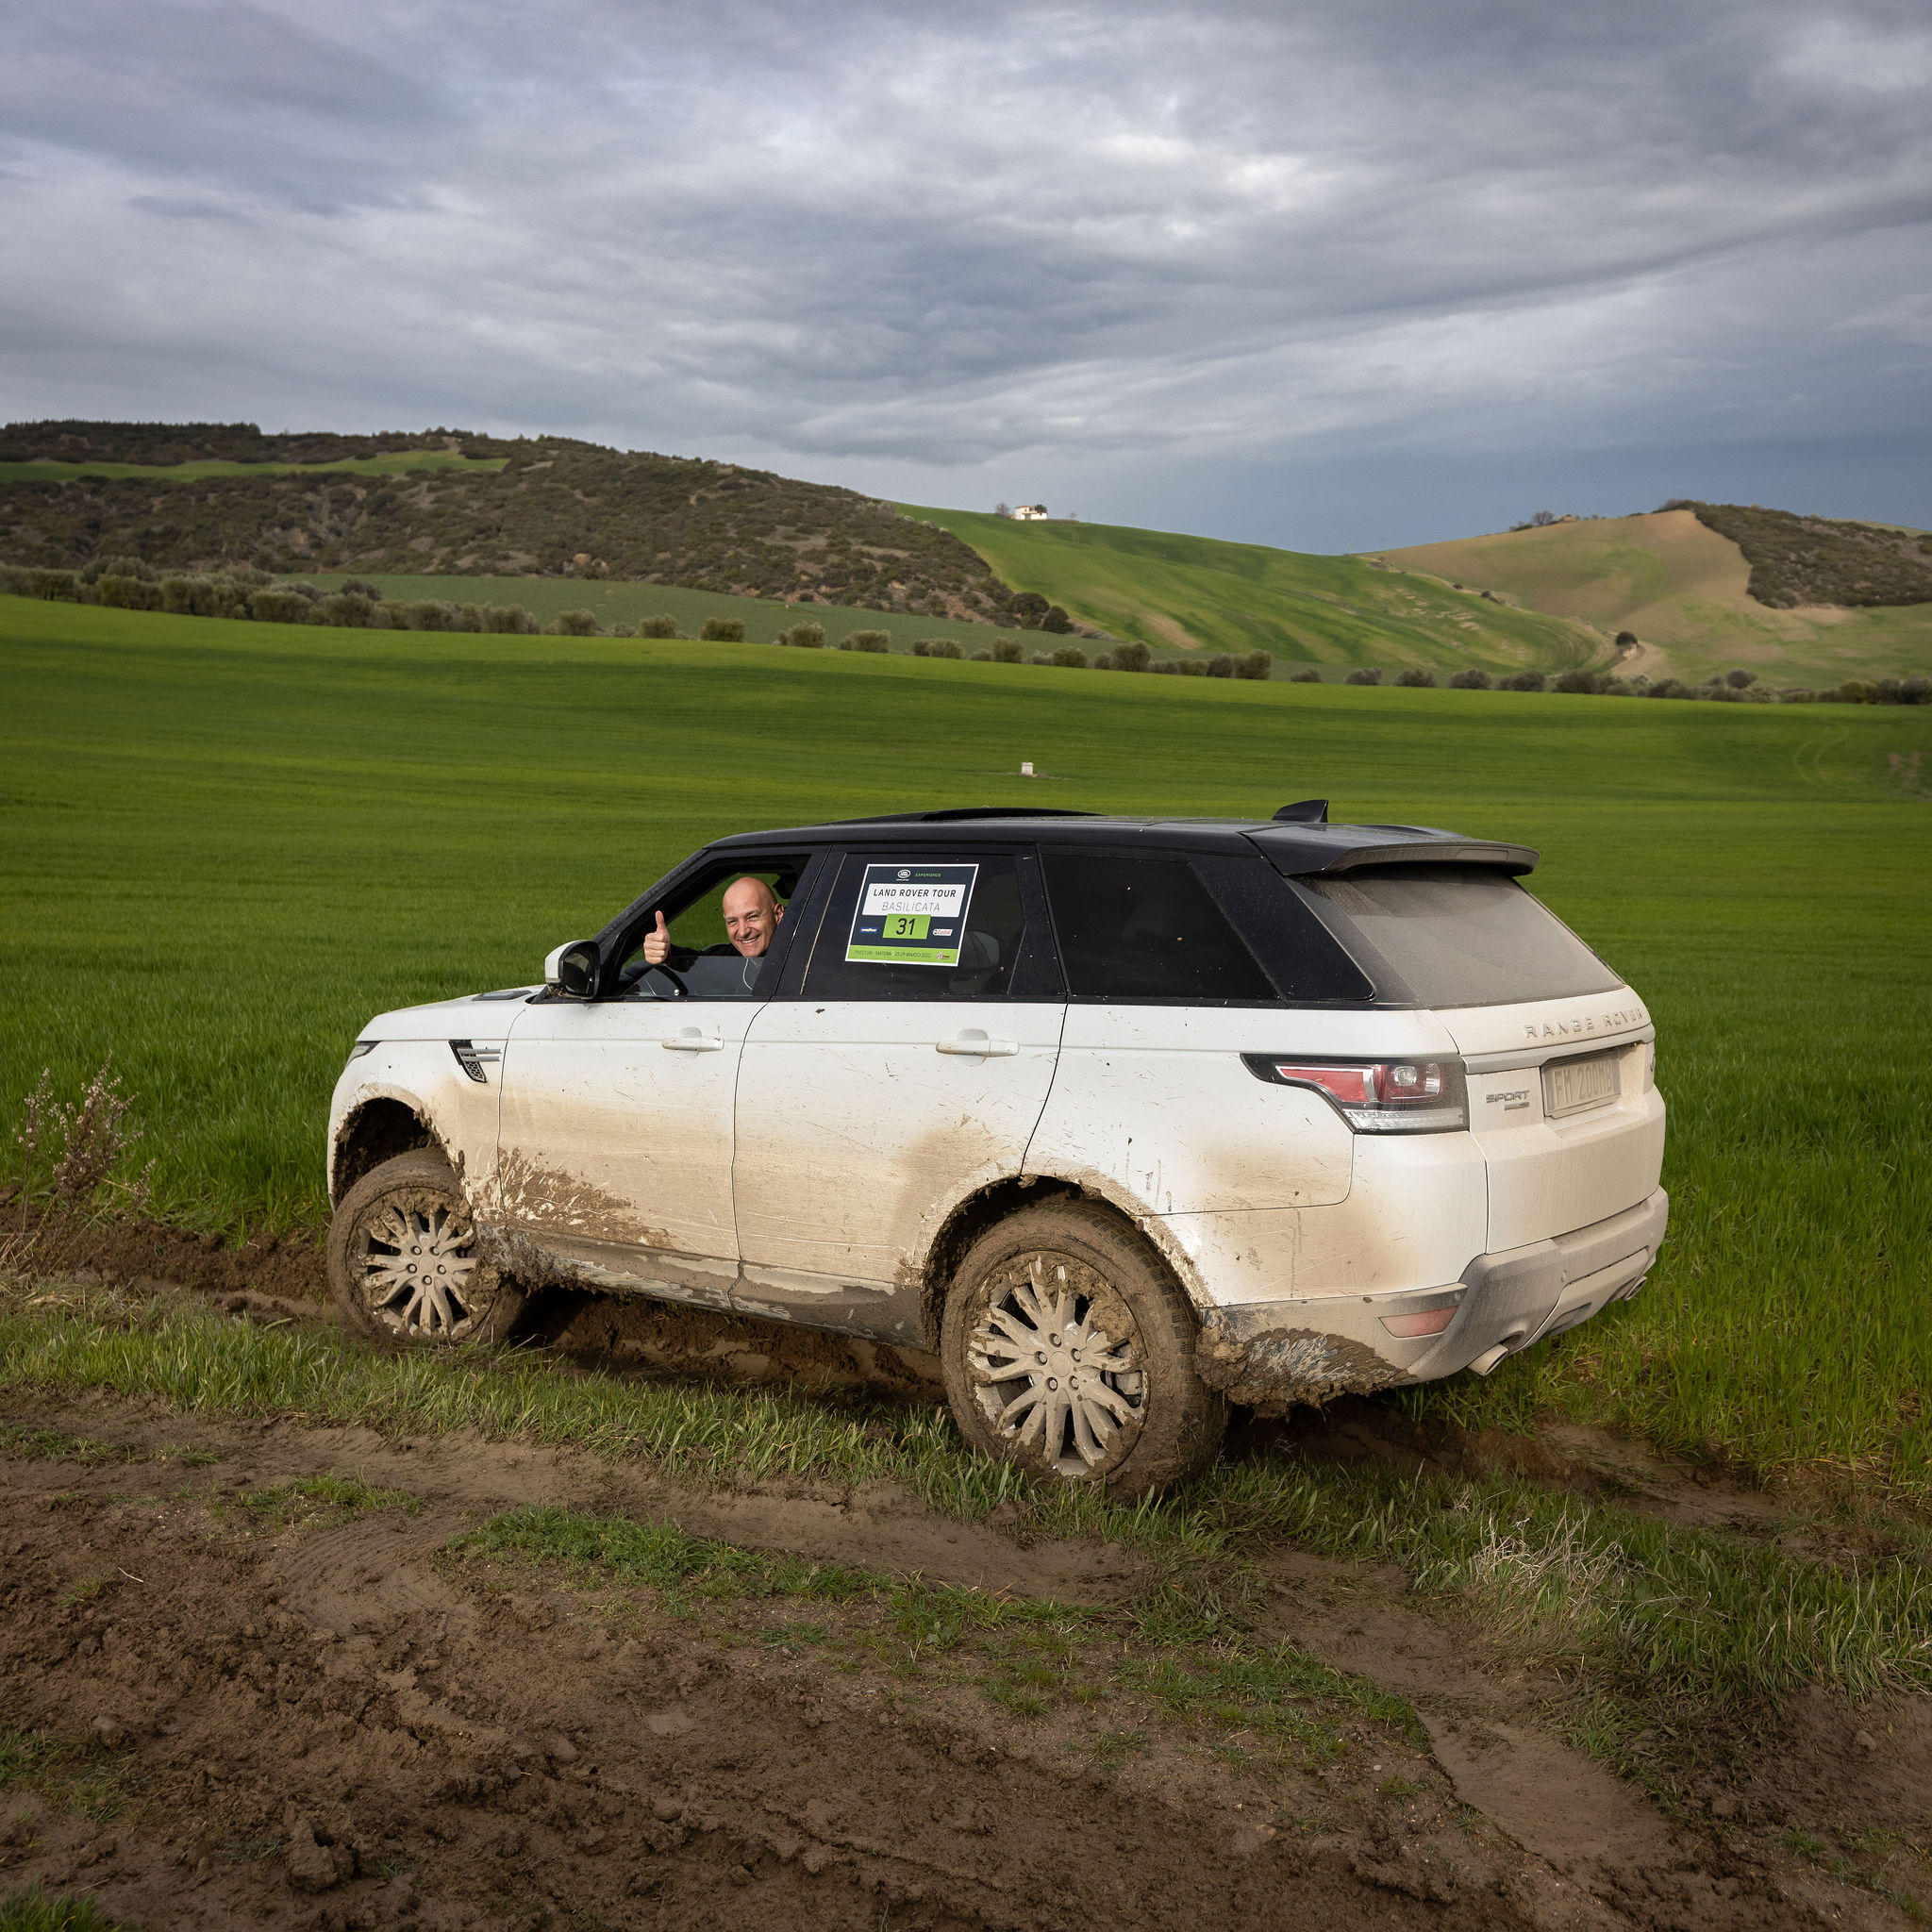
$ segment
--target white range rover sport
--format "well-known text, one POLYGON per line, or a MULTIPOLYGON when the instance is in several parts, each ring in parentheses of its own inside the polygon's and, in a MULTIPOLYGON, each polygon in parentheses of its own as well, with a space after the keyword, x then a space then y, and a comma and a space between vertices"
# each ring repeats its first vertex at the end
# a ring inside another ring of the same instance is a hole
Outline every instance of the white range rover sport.
POLYGON ((1652 1026, 1641 998, 1520 884, 1536 853, 1422 826, 1332 824, 1314 800, 1260 822, 1113 818, 1042 811, 951 809, 722 839, 685 860, 595 936, 554 951, 542 984, 385 1013, 368 1025, 336 1088, 329 1124, 330 1284, 346 1322, 365 1333, 438 1345, 501 1339, 539 1286, 662 1298, 938 1353, 958 1425, 985 1452, 1129 1494, 1186 1478, 1214 1457, 1230 1401, 1266 1412, 1493 1366, 1639 1290, 1667 1221, 1652 1026), (733 903, 763 906, 762 933, 724 917, 733 903))

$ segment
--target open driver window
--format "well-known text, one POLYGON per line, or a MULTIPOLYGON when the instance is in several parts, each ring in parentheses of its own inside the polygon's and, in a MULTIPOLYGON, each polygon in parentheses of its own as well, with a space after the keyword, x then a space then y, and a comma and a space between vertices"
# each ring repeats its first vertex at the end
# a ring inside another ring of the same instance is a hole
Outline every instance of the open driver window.
POLYGON ((733 943, 727 926, 724 896, 743 879, 760 881, 771 891, 774 903, 769 931, 763 934, 768 951, 775 945, 791 895, 796 890, 804 865, 803 858, 735 865, 708 874, 663 908, 670 948, 664 966, 653 968, 645 959, 644 945, 658 926, 653 915, 630 938, 630 946, 620 971, 621 994, 627 998, 748 999, 760 997, 759 983, 768 961, 764 952, 747 957, 733 943))

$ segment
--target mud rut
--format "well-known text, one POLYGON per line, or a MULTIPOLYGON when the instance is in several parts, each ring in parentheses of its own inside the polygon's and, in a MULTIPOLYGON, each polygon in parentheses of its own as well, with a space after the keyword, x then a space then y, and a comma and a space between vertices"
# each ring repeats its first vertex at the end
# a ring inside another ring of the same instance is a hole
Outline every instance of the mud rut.
MULTIPOLYGON (((0 1784, 0 1893, 32 1880, 95 1891, 105 1909, 138 1925, 479 1928, 1048 1926, 1746 1927, 1907 1924, 1893 1907, 1770 1850, 1766 1835, 1677 1825, 1537 1724, 1537 1687, 1474 1662, 1453 1628, 1407 1607, 1399 1576, 1279 1551, 1267 1630, 1416 1703, 1430 1740, 1331 1711, 1338 1749, 1296 1761, 1214 1749, 1214 1731, 1122 1691, 1025 1719, 990 1701, 973 1661, 908 1674, 874 1606, 779 1600, 665 1608, 652 1591, 574 1587, 559 1570, 452 1554, 451 1542, 495 1514, 534 1502, 678 1524, 691 1534, 1024 1596, 1105 1604, 1133 1590, 1136 1560, 1113 1546, 1040 1545, 934 1516, 894 1490, 709 1490, 567 1451, 453 1438, 388 1440, 361 1430, 214 1424, 109 1398, 44 1406, 16 1395, 0 1402, 6 1423, 106 1445, 88 1454, 0 1452, 0 1726, 33 1736, 30 1780, 0 1784), (417 1505, 352 1508, 264 1493, 327 1474, 408 1493, 417 1505)), ((1806 1774, 1839 1801, 1924 1812, 1932 1735, 1912 1738, 1902 1790, 1865 1790, 1847 1717, 1820 1705, 1806 1774)), ((257 1316, 315 1319, 312 1305, 248 1295, 257 1316)))

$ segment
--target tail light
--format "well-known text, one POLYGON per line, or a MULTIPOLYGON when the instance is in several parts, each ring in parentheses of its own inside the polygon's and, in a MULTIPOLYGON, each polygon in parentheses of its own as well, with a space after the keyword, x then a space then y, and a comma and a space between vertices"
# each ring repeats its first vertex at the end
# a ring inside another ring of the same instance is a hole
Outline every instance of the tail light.
POLYGON ((1469 1124, 1463 1067, 1457 1059, 1314 1062, 1250 1053, 1241 1057, 1251 1072, 1270 1083, 1310 1089, 1323 1094, 1356 1132, 1434 1132, 1462 1130, 1469 1124))

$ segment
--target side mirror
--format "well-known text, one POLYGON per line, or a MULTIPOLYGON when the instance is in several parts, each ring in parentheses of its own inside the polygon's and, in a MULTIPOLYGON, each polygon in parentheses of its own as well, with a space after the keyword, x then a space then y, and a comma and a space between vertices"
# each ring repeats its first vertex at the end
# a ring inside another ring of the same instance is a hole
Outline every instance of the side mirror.
POLYGON ((572 941, 554 950, 547 956, 544 965, 544 981, 567 997, 588 1000, 595 995, 598 987, 600 960, 594 941, 572 941))

